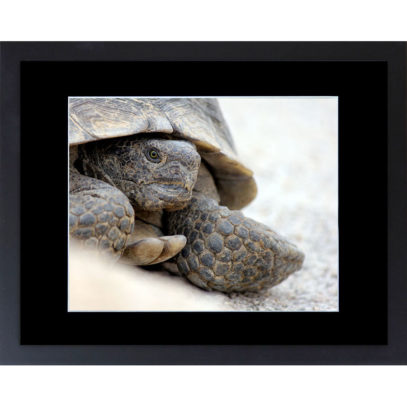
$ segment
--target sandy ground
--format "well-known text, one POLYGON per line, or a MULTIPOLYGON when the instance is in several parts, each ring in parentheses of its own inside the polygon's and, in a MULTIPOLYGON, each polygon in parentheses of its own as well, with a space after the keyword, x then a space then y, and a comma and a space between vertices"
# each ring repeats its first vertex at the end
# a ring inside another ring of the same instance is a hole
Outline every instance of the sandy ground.
POLYGON ((266 224, 299 246, 306 255, 303 269, 291 276, 284 282, 262 294, 240 295, 232 295, 231 305, 237 309, 257 310, 302 311, 324 310, 329 311, 338 310, 338 191, 337 176, 338 163, 337 136, 337 98, 287 98, 276 97, 257 99, 221 99, 220 103, 226 119, 232 131, 240 157, 254 172, 259 192, 255 200, 243 211, 245 215, 266 224))
POLYGON ((131 269, 124 266, 116 266, 113 274, 110 266, 89 257, 81 258, 70 251, 69 310, 83 311, 87 310, 134 311, 141 310, 158 311, 169 310, 214 311, 225 310, 256 311, 338 311, 338 234, 337 197, 337 98, 272 97, 268 98, 221 98, 220 104, 233 135, 239 155, 247 166, 254 171, 259 192, 257 198, 243 211, 245 215, 266 224, 299 246, 306 255, 304 267, 279 285, 259 294, 236 294, 208 293, 193 286, 182 279, 162 272, 157 273, 131 269))

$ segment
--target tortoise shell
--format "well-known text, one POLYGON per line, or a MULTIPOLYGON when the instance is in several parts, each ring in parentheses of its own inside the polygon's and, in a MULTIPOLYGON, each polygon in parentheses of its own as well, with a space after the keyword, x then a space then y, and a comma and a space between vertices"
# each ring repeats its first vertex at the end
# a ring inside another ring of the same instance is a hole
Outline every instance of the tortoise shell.
POLYGON ((257 190, 252 171, 239 160, 230 132, 221 112, 218 101, 213 98, 145 98, 121 97, 70 97, 68 104, 69 115, 68 132, 69 145, 71 146, 108 138, 121 137, 144 133, 164 133, 188 140, 194 143, 203 160, 207 163, 214 177, 221 199, 220 204, 227 206, 231 209, 239 209, 245 206, 255 198, 257 190))

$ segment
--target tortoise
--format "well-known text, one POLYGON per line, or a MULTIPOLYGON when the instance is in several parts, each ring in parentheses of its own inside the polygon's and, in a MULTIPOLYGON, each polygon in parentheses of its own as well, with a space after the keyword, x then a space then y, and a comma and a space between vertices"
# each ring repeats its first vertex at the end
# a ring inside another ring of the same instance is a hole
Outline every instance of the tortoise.
POLYGON ((141 266, 163 263, 168 270, 176 272, 203 289, 227 292, 257 291, 277 284, 302 267, 304 255, 297 247, 268 227, 245 216, 239 210, 255 199, 257 188, 252 171, 239 160, 230 132, 215 98, 143 98, 77 97, 69 99, 70 193, 69 225, 71 237, 88 247, 93 247, 103 253, 108 253, 126 262, 141 266))

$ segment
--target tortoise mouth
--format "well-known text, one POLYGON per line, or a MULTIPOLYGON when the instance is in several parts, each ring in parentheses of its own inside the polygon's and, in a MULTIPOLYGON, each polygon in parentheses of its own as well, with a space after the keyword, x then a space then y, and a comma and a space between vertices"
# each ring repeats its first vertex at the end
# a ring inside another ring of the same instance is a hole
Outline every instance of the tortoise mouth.
POLYGON ((159 195, 161 199, 165 199, 163 195, 168 195, 172 199, 176 199, 180 201, 184 201, 185 199, 189 199, 191 195, 191 189, 185 187, 185 185, 173 184, 162 184, 159 183, 155 184, 151 184, 150 187, 159 195))
POLYGON ((170 209, 175 210, 180 209, 185 207, 192 197, 192 187, 187 187, 185 183, 181 184, 175 183, 156 183, 148 184, 148 188, 156 198, 160 202, 163 209, 170 209))
POLYGON ((142 184, 140 184, 130 179, 124 179, 122 180, 132 184, 136 186, 136 188, 145 187, 153 188, 159 192, 171 191, 180 193, 185 192, 191 193, 193 188, 193 184, 188 183, 179 181, 169 180, 163 180, 150 182, 146 182, 142 184))
POLYGON ((124 184, 122 182, 123 191, 130 201, 133 206, 145 210, 174 209, 180 209, 186 206, 192 196, 193 185, 187 184, 185 182, 173 181, 171 183, 158 181, 152 182, 147 182, 142 184, 138 184, 131 180, 126 179, 124 184))
POLYGON ((154 183, 149 186, 158 192, 167 192, 177 194, 183 194, 187 193, 188 195, 191 191, 191 188, 189 188, 183 184, 171 183, 173 184, 161 183, 154 183))

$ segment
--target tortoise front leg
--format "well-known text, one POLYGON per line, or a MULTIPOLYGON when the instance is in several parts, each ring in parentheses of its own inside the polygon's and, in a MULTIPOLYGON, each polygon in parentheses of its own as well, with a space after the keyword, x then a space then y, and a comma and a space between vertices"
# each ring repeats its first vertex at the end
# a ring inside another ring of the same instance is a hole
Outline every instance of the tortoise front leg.
POLYGON ((103 252, 107 252, 116 255, 116 257, 120 256, 124 250, 129 236, 133 232, 134 226, 134 211, 128 199, 121 191, 105 182, 86 176, 71 170, 70 175, 70 199, 69 216, 70 236, 81 242, 87 247, 92 248, 96 248, 103 252))
POLYGON ((228 292, 257 291, 263 288, 277 285, 291 274, 302 267, 304 254, 293 245, 266 226, 246 217, 239 211, 231 211, 226 207, 218 205, 216 201, 201 194, 195 194, 189 206, 182 210, 168 213, 167 221, 169 234, 184 234, 187 238, 187 244, 181 252, 175 259, 180 273, 193 283, 204 289, 228 292))
POLYGON ((70 178, 70 197, 69 220, 71 237, 83 243, 85 247, 96 248, 101 252, 113 254, 116 258, 123 255, 123 261, 132 265, 148 265, 162 262, 174 256, 184 247, 186 240, 184 236, 162 236, 161 231, 157 228, 149 233, 148 227, 154 228, 150 225, 146 225, 140 221, 135 221, 134 211, 128 199, 121 191, 107 183, 81 174, 74 169, 71 169, 70 178))

